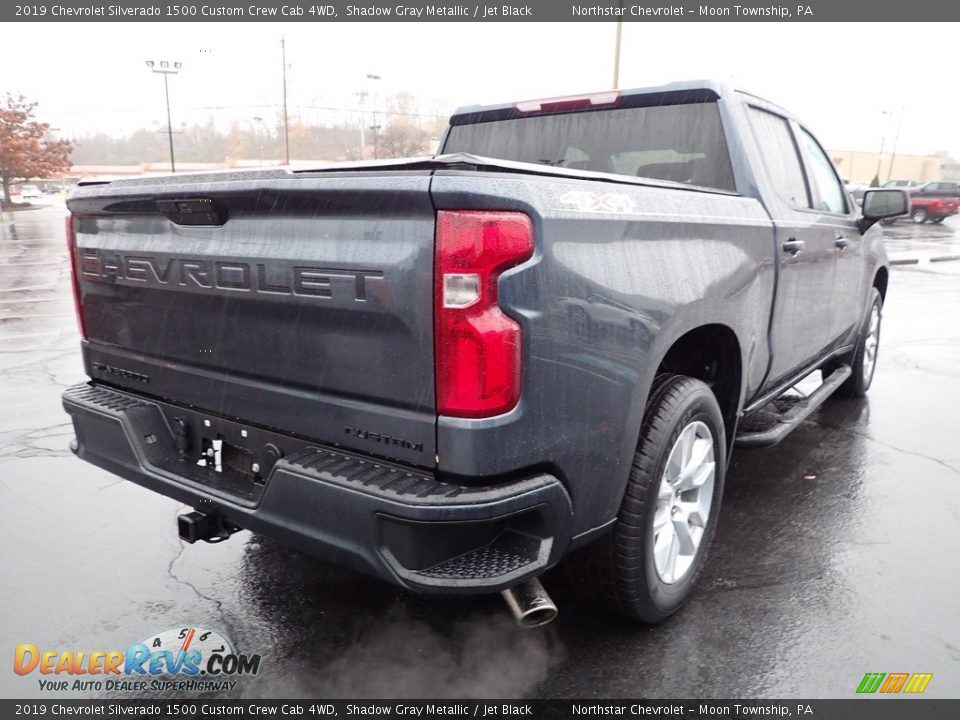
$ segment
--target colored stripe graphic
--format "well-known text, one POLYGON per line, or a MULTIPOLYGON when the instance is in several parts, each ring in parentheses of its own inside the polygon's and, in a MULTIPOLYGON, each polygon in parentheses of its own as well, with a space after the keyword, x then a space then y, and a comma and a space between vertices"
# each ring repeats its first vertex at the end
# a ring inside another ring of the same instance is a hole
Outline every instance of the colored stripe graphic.
POLYGON ((933 674, 931 673, 914 673, 908 682, 903 692, 908 693, 923 693, 932 678, 933 674))
POLYGON ((876 692, 885 676, 885 673, 866 673, 857 689, 856 693, 867 694, 871 694, 876 692))
POLYGON ((909 677, 909 673, 892 673, 887 676, 885 681, 878 691, 881 693, 891 694, 900 692, 909 677))
POLYGON ((859 694, 868 694, 879 693, 886 694, 911 693, 916 694, 923 693, 933 676, 933 673, 866 673, 855 691, 859 694))

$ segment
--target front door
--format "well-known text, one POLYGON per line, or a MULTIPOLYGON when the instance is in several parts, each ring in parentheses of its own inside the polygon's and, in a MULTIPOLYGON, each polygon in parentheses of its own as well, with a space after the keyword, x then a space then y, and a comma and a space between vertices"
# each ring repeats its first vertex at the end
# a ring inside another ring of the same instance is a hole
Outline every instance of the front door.
POLYGON ((831 311, 833 342, 835 346, 853 342, 863 317, 866 277, 865 273, 866 265, 863 258, 863 241, 849 197, 843 188, 832 163, 816 139, 805 128, 797 127, 800 145, 810 180, 813 208, 820 213, 814 229, 822 235, 822 243, 833 246, 836 262, 831 311))

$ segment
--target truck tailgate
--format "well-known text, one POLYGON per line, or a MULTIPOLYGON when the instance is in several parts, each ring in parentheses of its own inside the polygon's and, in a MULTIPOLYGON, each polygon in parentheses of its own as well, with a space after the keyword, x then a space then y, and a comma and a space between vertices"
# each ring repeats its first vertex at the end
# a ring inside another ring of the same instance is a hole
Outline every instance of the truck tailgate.
POLYGON ((247 422, 420 465, 433 465, 435 433, 433 335, 433 279, 434 217, 427 173, 367 174, 358 173, 295 177, 279 171, 226 179, 205 177, 129 181, 81 188, 71 200, 80 295, 87 338, 83 347, 88 374, 95 380, 247 422))

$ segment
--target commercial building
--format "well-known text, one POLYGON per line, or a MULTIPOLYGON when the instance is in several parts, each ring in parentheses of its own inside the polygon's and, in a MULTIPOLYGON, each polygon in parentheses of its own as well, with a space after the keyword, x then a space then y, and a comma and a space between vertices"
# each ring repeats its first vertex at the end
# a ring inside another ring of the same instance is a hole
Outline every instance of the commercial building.
POLYGON ((935 156, 912 155, 898 153, 895 157, 888 153, 880 154, 873 152, 868 152, 845 150, 829 150, 829 155, 843 178, 853 183, 869 184, 877 174, 881 183, 891 179, 905 179, 926 182, 943 179, 943 158, 935 156))

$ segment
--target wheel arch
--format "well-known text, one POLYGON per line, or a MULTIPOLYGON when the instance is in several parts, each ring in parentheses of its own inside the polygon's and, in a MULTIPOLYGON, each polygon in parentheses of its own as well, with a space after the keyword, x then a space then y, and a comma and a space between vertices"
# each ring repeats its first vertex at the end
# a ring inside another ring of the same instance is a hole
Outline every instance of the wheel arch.
POLYGON ((884 266, 880 266, 876 271, 873 280, 872 287, 877 289, 881 296, 881 300, 885 302, 889 276, 889 270, 884 266))
POLYGON ((719 404, 724 421, 728 457, 736 429, 743 392, 743 358, 739 340, 734 330, 725 324, 711 323, 692 328, 675 339, 667 349, 658 363, 655 376, 666 373, 689 376, 705 382, 712 390, 719 404))

